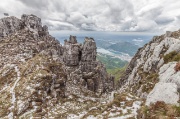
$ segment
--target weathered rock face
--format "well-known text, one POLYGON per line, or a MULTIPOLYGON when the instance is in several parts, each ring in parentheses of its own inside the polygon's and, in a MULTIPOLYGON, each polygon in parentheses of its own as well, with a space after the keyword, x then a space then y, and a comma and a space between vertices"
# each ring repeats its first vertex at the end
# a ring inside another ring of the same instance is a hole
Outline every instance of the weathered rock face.
POLYGON ((29 15, 23 14, 21 18, 22 22, 29 30, 34 32, 34 34, 36 34, 40 36, 42 36, 46 34, 48 34, 48 27, 46 26, 42 26, 41 19, 34 15, 29 15))
POLYGON ((25 15, 22 15, 21 19, 19 19, 13 16, 11 17, 2 18, 0 21, 0 37, 5 37, 9 34, 15 33, 16 32, 20 30, 25 28, 33 32, 33 34, 35 34, 39 36, 42 36, 48 34, 48 27, 46 26, 42 26, 41 19, 34 15, 29 15, 23 14, 25 15))
MULTIPOLYGON (((55 106, 56 109, 60 108, 61 100, 65 100, 69 97, 73 95, 81 97, 85 96, 91 98, 92 96, 99 98, 101 93, 112 91, 114 86, 114 78, 108 75, 104 66, 104 65, 97 61, 96 60, 96 46, 95 41, 91 38, 85 38, 84 44, 79 44, 77 41, 75 36, 70 36, 69 40, 65 42, 63 47, 56 39, 49 35, 47 26, 42 26, 41 19, 36 16, 32 15, 22 15, 21 19, 13 17, 7 17, 0 20, 0 90, 1 95, 0 100, 0 118, 28 118, 32 117, 37 118, 48 118, 52 117, 55 118, 54 115, 51 115, 55 106)), ((82 110, 86 107, 75 107, 82 110)), ((67 107, 72 105, 70 103, 67 107)), ((60 118, 61 116, 56 117, 60 118)))
POLYGON ((160 83, 156 83, 156 84, 152 91, 148 94, 146 102, 146 105, 150 105, 150 103, 156 103, 158 101, 163 101, 167 104, 169 104, 178 105, 179 97, 177 90, 177 85, 174 83, 166 83, 158 82, 160 83))
POLYGON ((69 43, 74 44, 76 44, 77 43, 76 36, 74 36, 70 35, 69 43))
POLYGON ((7 36, 8 34, 13 33, 18 30, 20 30, 22 26, 21 25, 21 20, 15 17, 8 17, 0 19, 0 38, 3 37, 7 36))
POLYGON ((80 51, 81 49, 79 44, 75 44, 70 42, 71 41, 65 41, 64 46, 63 60, 66 65, 69 66, 75 66, 79 65, 80 59, 80 51))
POLYGON ((37 31, 41 31, 42 30, 42 26, 41 19, 34 15, 24 15, 26 14, 22 15, 21 19, 24 23, 24 25, 28 27, 30 29, 36 30, 37 31))
MULTIPOLYGON (((114 79, 112 76, 108 76, 108 75, 104 66, 100 62, 96 61, 96 44, 93 38, 90 38, 86 37, 84 42, 83 44, 79 44, 77 41, 75 36, 70 36, 69 41, 65 40, 64 46, 63 60, 66 66, 68 66, 67 71, 69 75, 69 91, 73 90, 75 94, 75 92, 78 93, 79 93, 83 91, 78 91, 82 89, 76 87, 80 85, 87 88, 88 89, 95 92, 102 93, 106 91, 112 91, 114 87, 114 79), (71 88, 74 87, 74 86, 77 88, 73 88, 78 90, 76 91, 71 88), (72 84, 74 84, 76 85, 72 86, 72 84)), ((68 86, 68 81, 67 84, 68 86)))
POLYGON ((120 80, 120 87, 125 85, 132 88, 129 90, 138 96, 145 99, 148 97, 147 103, 146 104, 154 103, 159 100, 160 101, 164 101, 165 103, 176 104, 179 98, 178 94, 179 92, 178 90, 180 85, 178 79, 180 79, 180 75, 178 71, 174 70, 176 65, 179 60, 180 52, 180 29, 179 31, 169 32, 163 35, 154 37, 150 43, 146 44, 142 49, 141 47, 131 61, 124 75, 120 80), (164 100, 165 96, 170 96, 165 99, 164 100), (172 102, 171 98, 175 98, 172 102), (161 90, 161 94, 157 94, 160 92, 161 90))
POLYGON ((176 67, 176 62, 170 62, 167 64, 165 64, 160 68, 159 73, 159 81, 155 86, 152 91, 148 94, 146 104, 149 105, 150 103, 154 103, 158 101, 163 101, 168 104, 174 104, 178 105, 179 97, 180 81, 179 82, 180 76, 180 72, 176 72, 174 69, 175 65, 176 67))
POLYGON ((14 17, 8 17, 0 20, 4 24, 0 26, 1 29, 4 29, 0 38, 0 75, 0 85, 1 95, 0 102, 2 102, 0 113, 0 117, 8 115, 9 118, 17 118, 25 112, 33 109, 31 114, 44 115, 43 109, 45 109, 49 106, 56 103, 58 99, 65 96, 65 84, 67 77, 65 72, 63 71, 61 59, 62 51, 62 47, 57 40, 48 34, 47 28, 41 26, 41 22, 39 18, 33 15, 23 15, 21 20, 14 17))
POLYGON ((96 53, 97 55, 96 48, 97 50, 95 42, 93 38, 87 38, 86 36, 85 41, 83 45, 81 53, 82 51, 82 55, 81 60, 84 62, 89 62, 96 61, 96 53))
POLYGON ((96 67, 94 66, 93 65, 91 69, 91 64, 96 61, 96 45, 94 39, 90 38, 87 38, 86 36, 84 44, 82 45, 78 43, 77 42, 76 37, 74 36, 70 36, 69 41, 65 40, 64 47, 63 60, 67 66, 76 66, 80 64, 81 62, 81 65, 84 71, 87 70, 92 70, 92 68, 96 67))
POLYGON ((11 35, 2 39, 1 38, 0 51, 1 52, 0 55, 1 56, 0 63, 0 67, 3 67, 5 64, 10 63, 15 63, 17 64, 25 62, 29 59, 33 57, 38 53, 47 54, 51 55, 55 60, 55 58, 59 60, 61 59, 57 57, 62 54, 62 50, 61 46, 57 40, 56 40, 52 37, 48 35, 45 36, 40 38, 35 38, 31 31, 27 30, 21 30, 17 32, 16 31, 16 35, 11 35))
POLYGON ((81 70, 85 72, 89 72, 94 70, 94 67, 97 67, 96 57, 97 51, 96 53, 96 48, 97 50, 95 42, 93 38, 87 38, 86 36, 85 41, 82 47, 82 51, 80 52, 81 54, 81 70))

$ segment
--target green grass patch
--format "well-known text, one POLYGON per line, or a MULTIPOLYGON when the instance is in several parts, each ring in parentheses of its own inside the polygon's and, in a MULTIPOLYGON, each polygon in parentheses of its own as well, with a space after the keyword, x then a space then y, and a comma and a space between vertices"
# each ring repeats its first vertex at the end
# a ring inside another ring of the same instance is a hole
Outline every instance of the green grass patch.
POLYGON ((116 83, 125 72, 127 66, 123 66, 125 67, 112 69, 107 69, 107 71, 108 73, 113 75, 114 77, 115 75, 115 81, 116 83))
POLYGON ((97 56, 97 60, 101 61, 105 66, 107 70, 108 74, 110 74, 114 76, 115 76, 115 82, 117 82, 125 71, 127 67, 128 62, 126 61, 124 61, 118 58, 112 56, 99 53, 97 56))
POLYGON ((140 110, 138 110, 138 118, 141 118, 142 116, 146 119, 146 118, 149 119, 175 119, 176 117, 180 117, 180 106, 170 105, 172 104, 165 104, 167 103, 160 101, 155 102, 157 103, 152 104, 149 106, 145 106, 144 104, 140 110))
POLYGON ((97 56, 97 60, 101 61, 106 67, 107 70, 112 69, 121 68, 128 64, 128 62, 126 61, 124 61, 118 58, 112 56, 99 53, 97 56))
POLYGON ((180 61, 180 53, 176 52, 177 51, 174 51, 170 52, 170 53, 165 55, 163 58, 165 63, 171 62, 174 61, 180 61))

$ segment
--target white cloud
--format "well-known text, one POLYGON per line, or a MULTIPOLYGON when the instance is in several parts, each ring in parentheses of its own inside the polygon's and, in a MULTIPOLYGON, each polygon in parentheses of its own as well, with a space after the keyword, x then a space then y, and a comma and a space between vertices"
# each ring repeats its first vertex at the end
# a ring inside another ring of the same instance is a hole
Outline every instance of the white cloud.
POLYGON ((174 0, 169 1, 169 0, 120 0, 65 0, 1 0, 0 9, 0 17, 3 17, 3 13, 8 13, 14 16, 20 17, 20 15, 24 13, 29 14, 34 14, 42 18, 43 23, 48 25, 50 30, 86 30, 109 31, 149 31, 153 32, 169 30, 176 30, 180 28, 179 23, 180 25, 180 1, 174 0))

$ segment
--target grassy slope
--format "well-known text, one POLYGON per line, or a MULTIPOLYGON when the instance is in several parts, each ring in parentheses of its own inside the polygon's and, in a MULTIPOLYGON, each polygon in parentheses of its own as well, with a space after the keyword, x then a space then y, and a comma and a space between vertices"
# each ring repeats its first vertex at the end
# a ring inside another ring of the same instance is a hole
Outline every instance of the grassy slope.
POLYGON ((118 58, 115 58, 111 56, 102 54, 98 54, 97 59, 103 63, 106 67, 108 73, 114 75, 115 77, 116 82, 125 71, 126 67, 126 66, 128 63, 127 61, 123 61, 118 58))
POLYGON ((115 81, 118 81, 122 75, 125 71, 126 70, 126 66, 125 66, 121 68, 109 69, 107 69, 107 71, 110 75, 111 74, 115 76, 115 81))

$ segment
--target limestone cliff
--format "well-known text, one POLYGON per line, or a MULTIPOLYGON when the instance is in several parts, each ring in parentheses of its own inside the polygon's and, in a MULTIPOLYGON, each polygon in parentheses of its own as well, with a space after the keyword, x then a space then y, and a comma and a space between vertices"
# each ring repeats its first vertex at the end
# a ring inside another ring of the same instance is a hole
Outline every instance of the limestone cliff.
MULTIPOLYGON (((179 70, 180 56, 180 29, 179 31, 169 32, 169 31, 162 35, 153 37, 153 39, 143 47, 139 49, 129 64, 125 73, 120 80, 119 83, 120 90, 125 90, 132 93, 137 96, 143 99, 145 99, 145 104, 149 106, 154 104, 154 106, 158 105, 159 104, 166 105, 164 104, 178 105, 179 101, 180 74, 179 70), (164 103, 159 103, 159 102, 163 102, 164 103)), ((154 111, 148 115, 155 115, 155 117, 148 117, 144 115, 145 118, 159 118, 154 111)), ((176 113, 174 113, 175 116, 179 115, 176 113)))
POLYGON ((67 118, 68 113, 64 114, 63 104, 65 104, 68 110, 74 103, 76 105, 74 110, 83 110, 87 106, 94 106, 89 104, 84 104, 85 107, 78 106, 78 102, 76 99, 83 101, 91 102, 95 96, 98 100, 102 94, 113 90, 114 86, 114 81, 113 77, 108 75, 104 66, 101 62, 96 61, 96 44, 93 38, 86 38, 83 44, 78 44, 75 36, 70 36, 70 40, 65 42, 64 47, 53 37, 49 34, 47 26, 42 26, 41 19, 33 15, 22 15, 21 19, 14 17, 8 17, 0 19, 0 90, 0 118, 11 118, 15 119, 24 118, 67 118), (58 109, 59 113, 55 113, 55 109, 58 109), (68 101, 72 98, 74 102, 68 101), (66 100, 67 104, 62 100, 66 100))

